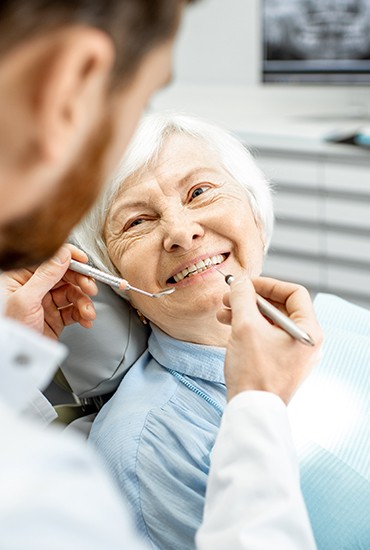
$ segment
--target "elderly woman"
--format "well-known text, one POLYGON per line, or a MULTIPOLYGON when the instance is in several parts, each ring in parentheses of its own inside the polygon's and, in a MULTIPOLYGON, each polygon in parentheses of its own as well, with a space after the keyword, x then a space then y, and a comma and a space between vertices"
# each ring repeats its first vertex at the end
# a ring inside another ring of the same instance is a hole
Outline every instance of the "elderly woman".
POLYGON ((237 275, 245 271, 252 279, 259 276, 272 231, 273 215, 269 186, 250 155, 238 141, 219 129, 189 117, 153 115, 143 123, 112 185, 76 233, 77 241, 89 254, 97 266, 119 274, 136 286, 154 292, 168 286, 177 290, 171 295, 155 300, 132 293, 129 298, 144 323, 149 322, 152 329, 147 350, 126 375, 116 393, 100 412, 92 428, 90 440, 99 449, 132 507, 138 528, 155 548, 188 550, 194 547, 195 532, 201 521, 211 454, 226 400, 224 377, 225 349, 230 336, 230 327, 216 319, 226 288, 224 278, 217 270, 237 275))

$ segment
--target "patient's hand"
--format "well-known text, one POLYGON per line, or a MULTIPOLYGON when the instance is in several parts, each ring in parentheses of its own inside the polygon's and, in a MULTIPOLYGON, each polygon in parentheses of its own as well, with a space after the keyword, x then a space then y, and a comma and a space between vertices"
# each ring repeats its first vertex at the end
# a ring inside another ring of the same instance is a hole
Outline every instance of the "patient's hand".
POLYGON ((64 327, 76 322, 86 328, 90 328, 95 317, 95 309, 89 296, 97 294, 97 285, 87 277, 68 270, 71 257, 79 261, 86 262, 88 257, 73 245, 67 244, 62 247, 53 258, 34 268, 10 271, 0 275, 1 292, 5 297, 5 314, 19 321, 42 334, 54 339, 58 339, 64 327))
POLYGON ((272 392, 279 396, 287 404, 303 380, 319 360, 322 340, 322 334, 315 315, 309 294, 304 287, 293 284, 262 277, 252 281, 241 276, 232 283, 230 292, 223 297, 226 308, 217 313, 219 321, 232 326, 232 333, 228 344, 225 365, 225 379, 228 391, 228 399, 245 390, 255 390, 272 392), (256 291, 291 318, 294 322, 311 335, 315 343, 314 347, 305 345, 289 336, 286 332, 265 319, 259 311, 256 304, 256 291))

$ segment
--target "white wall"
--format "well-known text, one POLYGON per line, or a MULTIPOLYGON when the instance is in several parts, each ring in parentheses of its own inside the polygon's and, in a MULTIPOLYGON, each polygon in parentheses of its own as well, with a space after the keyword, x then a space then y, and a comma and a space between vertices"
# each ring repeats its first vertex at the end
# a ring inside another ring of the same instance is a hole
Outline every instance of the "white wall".
POLYGON ((178 83, 197 84, 257 85, 259 76, 259 0, 203 0, 187 8, 178 41, 175 58, 175 75, 178 83))

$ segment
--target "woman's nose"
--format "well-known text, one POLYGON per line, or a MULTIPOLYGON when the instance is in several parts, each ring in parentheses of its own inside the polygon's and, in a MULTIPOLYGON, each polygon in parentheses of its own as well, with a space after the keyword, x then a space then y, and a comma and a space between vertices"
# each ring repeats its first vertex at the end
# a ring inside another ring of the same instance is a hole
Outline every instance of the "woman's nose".
POLYGON ((167 219, 163 244, 165 250, 169 252, 181 248, 188 251, 194 245, 194 241, 200 238, 205 234, 202 225, 195 220, 189 215, 177 213, 175 216, 171 217, 171 221, 167 219))

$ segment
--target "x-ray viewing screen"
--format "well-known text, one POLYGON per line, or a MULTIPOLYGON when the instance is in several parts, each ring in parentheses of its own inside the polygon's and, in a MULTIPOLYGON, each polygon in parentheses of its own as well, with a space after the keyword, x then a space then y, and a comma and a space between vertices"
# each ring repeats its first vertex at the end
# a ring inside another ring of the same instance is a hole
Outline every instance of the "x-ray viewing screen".
POLYGON ((262 5, 263 33, 263 81, 268 82, 288 83, 359 84, 370 83, 370 0, 263 0, 262 5))

